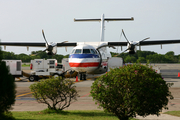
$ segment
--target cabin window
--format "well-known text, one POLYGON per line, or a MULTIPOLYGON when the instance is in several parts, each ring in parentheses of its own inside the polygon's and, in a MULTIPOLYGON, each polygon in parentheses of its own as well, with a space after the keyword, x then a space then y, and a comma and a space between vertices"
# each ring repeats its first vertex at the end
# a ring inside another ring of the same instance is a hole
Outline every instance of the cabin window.
POLYGON ((81 49, 76 49, 75 54, 80 54, 81 53, 81 49))
POLYGON ((83 49, 83 53, 86 54, 90 54, 90 52, 91 54, 90 49, 83 49))

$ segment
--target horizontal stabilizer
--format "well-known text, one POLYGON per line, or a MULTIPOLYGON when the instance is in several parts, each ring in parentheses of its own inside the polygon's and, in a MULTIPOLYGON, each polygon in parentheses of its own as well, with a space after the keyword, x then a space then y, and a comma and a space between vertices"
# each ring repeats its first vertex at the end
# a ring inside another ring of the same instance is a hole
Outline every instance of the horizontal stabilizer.
POLYGON ((73 20, 78 22, 79 21, 101 21, 101 19, 75 19, 73 20))
MULTIPOLYGON (((130 18, 104 18, 104 21, 123 21, 130 20, 134 20, 134 18, 132 17, 130 18)), ((101 19, 74 19, 75 22, 81 21, 79 22, 84 21, 101 21, 101 19)))
POLYGON ((104 20, 109 21, 122 21, 120 20, 124 21, 129 20, 134 20, 134 18, 132 17, 130 18, 104 18, 104 20))

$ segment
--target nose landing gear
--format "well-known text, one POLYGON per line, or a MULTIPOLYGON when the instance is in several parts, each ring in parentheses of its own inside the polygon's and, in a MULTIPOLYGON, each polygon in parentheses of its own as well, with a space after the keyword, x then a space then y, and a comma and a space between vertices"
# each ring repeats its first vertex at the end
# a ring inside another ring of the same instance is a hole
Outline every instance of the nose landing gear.
POLYGON ((86 80, 86 73, 79 73, 80 76, 80 80, 86 80))

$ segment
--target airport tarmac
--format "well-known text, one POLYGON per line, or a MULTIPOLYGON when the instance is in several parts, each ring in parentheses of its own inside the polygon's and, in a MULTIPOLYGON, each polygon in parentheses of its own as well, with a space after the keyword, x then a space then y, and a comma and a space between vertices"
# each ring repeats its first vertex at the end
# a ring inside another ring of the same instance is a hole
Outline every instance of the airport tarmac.
MULTIPOLYGON (((26 82, 29 80, 25 79, 22 79, 22 81, 16 81, 17 89, 17 95, 15 104, 13 106, 14 109, 11 111, 35 111, 42 110, 47 108, 47 105, 39 103, 32 97, 32 94, 29 88, 30 85, 34 83, 35 82, 26 82)), ((169 109, 167 110, 163 110, 162 113, 168 111, 173 111, 180 110, 180 78, 178 77, 177 76, 180 71, 180 64, 178 69, 178 65, 174 65, 174 67, 170 64, 169 66, 165 64, 163 66, 162 64, 161 67, 161 73, 164 78, 165 81, 169 83, 174 83, 174 84, 170 89, 170 90, 174 97, 174 99, 169 101, 168 105, 169 109), (162 70, 162 65, 163 67, 163 69, 162 70)), ((95 79, 93 78, 90 79, 85 81, 77 82, 75 83, 76 87, 76 89, 80 92, 78 92, 80 96, 77 101, 71 104, 70 107, 66 108, 66 110, 103 110, 96 107, 99 107, 95 103, 90 95, 91 86, 93 83, 95 79)), ((174 117, 169 115, 163 114, 161 114, 160 117, 154 116, 149 116, 144 118, 139 116, 138 115, 137 119, 142 119, 153 120, 155 119, 170 120, 172 119, 177 120, 175 119, 179 120, 180 118, 180 117, 174 117)), ((75 82, 75 78, 71 80, 74 80, 75 82)))

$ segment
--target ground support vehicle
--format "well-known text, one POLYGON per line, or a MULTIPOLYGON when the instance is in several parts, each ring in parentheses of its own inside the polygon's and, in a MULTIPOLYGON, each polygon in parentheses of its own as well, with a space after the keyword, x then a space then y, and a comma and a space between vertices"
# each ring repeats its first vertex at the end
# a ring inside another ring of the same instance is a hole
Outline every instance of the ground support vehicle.
POLYGON ((108 63, 107 67, 108 65, 108 71, 110 71, 110 69, 118 68, 123 66, 123 59, 119 57, 111 57, 113 58, 109 58, 108 63))
POLYGON ((29 77, 29 81, 34 82, 32 81, 39 80, 41 78, 46 78, 54 76, 55 77, 63 76, 64 73, 62 69, 57 68, 57 60, 55 59, 46 59, 48 60, 42 59, 33 59, 35 60, 31 60, 30 68, 32 71, 31 70, 31 75, 29 77))
POLYGON ((62 61, 62 67, 63 71, 65 71, 64 77, 66 78, 70 78, 75 77, 78 75, 78 72, 77 72, 70 67, 69 64, 68 58, 63 58, 62 61))
POLYGON ((1 60, 3 61, 7 64, 5 65, 8 66, 10 74, 12 75, 15 80, 15 77, 22 77, 22 72, 21 67, 22 61, 20 60, 1 60))

